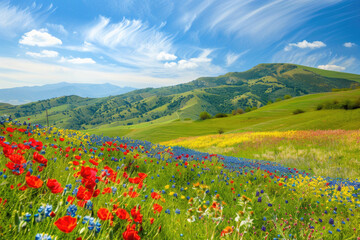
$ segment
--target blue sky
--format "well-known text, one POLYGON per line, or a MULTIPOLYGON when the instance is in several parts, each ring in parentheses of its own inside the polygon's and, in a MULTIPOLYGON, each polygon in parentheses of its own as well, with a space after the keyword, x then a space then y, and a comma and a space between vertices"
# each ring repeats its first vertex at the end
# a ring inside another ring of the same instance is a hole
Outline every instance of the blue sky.
POLYGON ((110 0, 106 1, 88 0, 51 0, 34 1, 14 0, 0 2, 0 88, 39 85, 65 81, 83 83, 109 83, 140 88, 164 86, 187 82, 202 76, 216 76, 232 71, 245 71, 260 63, 284 62, 300 64, 319 68, 360 74, 360 0, 224 0, 153 0, 110 0))

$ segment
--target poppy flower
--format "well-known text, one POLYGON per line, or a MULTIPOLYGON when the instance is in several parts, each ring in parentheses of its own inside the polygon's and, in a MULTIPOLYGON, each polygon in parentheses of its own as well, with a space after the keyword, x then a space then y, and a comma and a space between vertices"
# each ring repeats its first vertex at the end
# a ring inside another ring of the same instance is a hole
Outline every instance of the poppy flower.
POLYGON ((28 187, 35 188, 39 188, 43 185, 43 181, 36 176, 26 176, 25 179, 28 187))
POLYGON ((139 235, 138 236, 138 231, 135 230, 135 224, 131 226, 129 224, 126 229, 126 230, 123 234, 123 239, 126 240, 139 240, 141 239, 139 235))
POLYGON ((76 197, 80 200, 90 200, 93 194, 93 192, 86 189, 85 187, 81 186, 78 189, 78 191, 76 197))
POLYGON ((140 212, 141 207, 139 205, 137 212, 136 209, 136 205, 132 210, 131 208, 131 212, 132 218, 133 218, 135 222, 142 223, 142 220, 143 216, 140 212))
POLYGON ((156 212, 162 213, 161 212, 163 208, 161 205, 155 203, 153 206, 154 214, 156 214, 156 212))
POLYGON ((63 192, 64 188, 62 188, 60 183, 55 179, 48 179, 47 184, 46 184, 49 189, 50 189, 53 194, 54 192, 54 194, 63 192))
POLYGON ((73 231, 77 224, 77 218, 74 218, 70 216, 65 216, 60 218, 54 223, 56 227, 57 226, 59 230, 65 233, 69 233, 73 231))
POLYGON ((109 210, 105 208, 100 208, 97 213, 97 216, 102 220, 113 220, 114 217, 113 216, 109 210))
POLYGON ((125 220, 129 218, 130 216, 128 212, 124 209, 119 208, 119 209, 116 210, 115 214, 121 219, 125 220))
POLYGON ((151 195, 152 198, 156 200, 162 197, 161 196, 161 195, 155 192, 152 192, 151 195))

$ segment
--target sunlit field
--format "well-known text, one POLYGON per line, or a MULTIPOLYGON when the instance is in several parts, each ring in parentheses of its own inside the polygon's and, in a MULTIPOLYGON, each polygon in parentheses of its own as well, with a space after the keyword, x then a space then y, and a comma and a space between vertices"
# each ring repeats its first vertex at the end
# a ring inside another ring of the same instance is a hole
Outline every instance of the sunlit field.
MULTIPOLYGON (((312 174, 306 169, 291 168, 275 162, 240 159, 213 154, 203 153, 179 147, 170 148, 145 142, 119 138, 103 138, 74 131, 19 124, 3 121, 0 140, 1 148, 0 217, 0 235, 2 239, 222 239, 356 239, 359 234, 360 215, 359 210, 359 181, 325 178, 312 174)), ((268 133, 251 134, 247 140, 244 135, 232 135, 232 143, 228 141, 226 136, 209 137, 208 141, 218 149, 229 146, 244 144, 242 152, 246 150, 245 144, 252 148, 264 149, 273 141, 278 141, 281 148, 292 141, 299 145, 306 144, 307 132, 268 133)), ((312 141, 356 142, 359 136, 357 131, 345 132, 347 137, 341 137, 337 131, 325 134, 319 131, 312 141)), ((258 156, 272 156, 267 151, 258 156)), ((207 143, 200 146, 205 149, 211 146, 207 143)), ((323 150, 317 150, 320 155, 323 150)))
POLYGON ((204 136, 198 137, 181 138, 163 143, 170 146, 181 146, 207 152, 247 158, 252 158, 277 162, 281 164, 306 170, 318 176, 325 176, 347 178, 358 178, 360 175, 360 130, 354 130, 349 131, 343 130, 311 130, 309 131, 257 132, 250 132, 230 134, 204 136))

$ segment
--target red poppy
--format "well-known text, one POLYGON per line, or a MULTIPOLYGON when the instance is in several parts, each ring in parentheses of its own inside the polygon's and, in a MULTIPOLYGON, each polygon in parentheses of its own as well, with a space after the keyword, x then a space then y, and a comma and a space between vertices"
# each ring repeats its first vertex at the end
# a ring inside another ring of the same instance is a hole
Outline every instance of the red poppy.
POLYGON ((20 164, 26 163, 26 159, 21 155, 15 154, 11 155, 10 154, 9 158, 13 163, 21 165, 20 164))
POLYGON ((128 212, 124 209, 119 208, 119 209, 116 210, 115 214, 121 219, 125 220, 129 218, 130 216, 128 212))
POLYGON ((77 218, 74 218, 70 216, 65 216, 60 218, 54 223, 56 227, 57 226, 59 230, 65 233, 69 233, 73 231, 77 224, 77 218))
POLYGON ((97 213, 97 216, 102 220, 113 220, 114 217, 113 216, 109 210, 105 208, 100 208, 97 213))
POLYGON ((28 186, 32 188, 39 188, 43 185, 43 181, 36 176, 26 176, 25 179, 28 186))
POLYGON ((33 157, 33 159, 37 162, 45 165, 46 166, 48 161, 45 157, 37 152, 34 152, 33 157))
POLYGON ((161 195, 155 192, 152 192, 151 195, 152 198, 156 200, 161 198, 161 195))
POLYGON ((46 184, 49 189, 50 189, 53 194, 54 192, 54 194, 63 192, 64 188, 62 188, 60 183, 55 179, 48 179, 47 184, 46 184))
POLYGON ((147 174, 143 173, 138 173, 138 175, 143 181, 147 176, 147 174))
POLYGON ((88 191, 85 187, 81 186, 78 189, 78 191, 76 197, 80 200, 90 200, 92 196, 93 192, 92 191, 88 191))
POLYGON ((131 214, 135 222, 142 223, 142 221, 143 215, 141 214, 140 213, 141 206, 139 204, 138 209, 138 211, 136 211, 136 206, 132 209, 131 210, 131 214))
POLYGON ((123 234, 123 239, 126 240, 139 240, 141 239, 139 235, 138 236, 138 231, 135 230, 135 224, 132 226, 128 225, 126 230, 123 234))
POLYGON ((159 213, 162 211, 163 207, 160 205, 155 203, 153 206, 154 214, 156 214, 156 212, 160 212, 159 213))
POLYGON ((128 179, 130 183, 133 183, 138 184, 143 180, 141 178, 137 177, 135 178, 130 178, 128 179))

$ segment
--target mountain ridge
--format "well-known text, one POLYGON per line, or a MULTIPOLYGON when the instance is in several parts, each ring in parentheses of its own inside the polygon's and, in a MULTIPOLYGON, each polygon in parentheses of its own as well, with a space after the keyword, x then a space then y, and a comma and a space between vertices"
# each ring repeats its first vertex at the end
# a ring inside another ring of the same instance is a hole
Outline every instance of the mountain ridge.
POLYGON ((23 104, 30 102, 38 101, 52 98, 64 96, 77 95, 81 97, 90 97, 94 98, 118 95, 131 91, 135 90, 135 88, 127 87, 120 87, 109 83, 99 84, 76 83, 62 82, 58 82, 60 83, 49 84, 38 86, 29 86, 12 88, 0 89, 0 102, 7 103, 14 105, 18 105, 23 104))
POLYGON ((44 111, 48 109, 50 123, 66 128, 81 129, 93 128, 100 125, 114 123, 120 125, 130 125, 143 122, 164 121, 190 118, 194 120, 198 118, 200 112, 207 111, 211 114, 215 114, 219 112, 228 113, 237 108, 258 107, 266 105, 268 101, 275 101, 285 95, 298 96, 323 92, 331 92, 333 88, 354 88, 360 86, 360 75, 320 70, 300 65, 275 63, 277 64, 260 64, 244 72, 232 72, 216 77, 202 77, 187 83, 167 87, 139 89, 123 94, 109 97, 97 98, 91 98, 63 97, 40 101, 19 106, 5 107, 0 114, 13 114, 16 118, 23 119, 30 117, 41 123, 46 123, 44 111))

